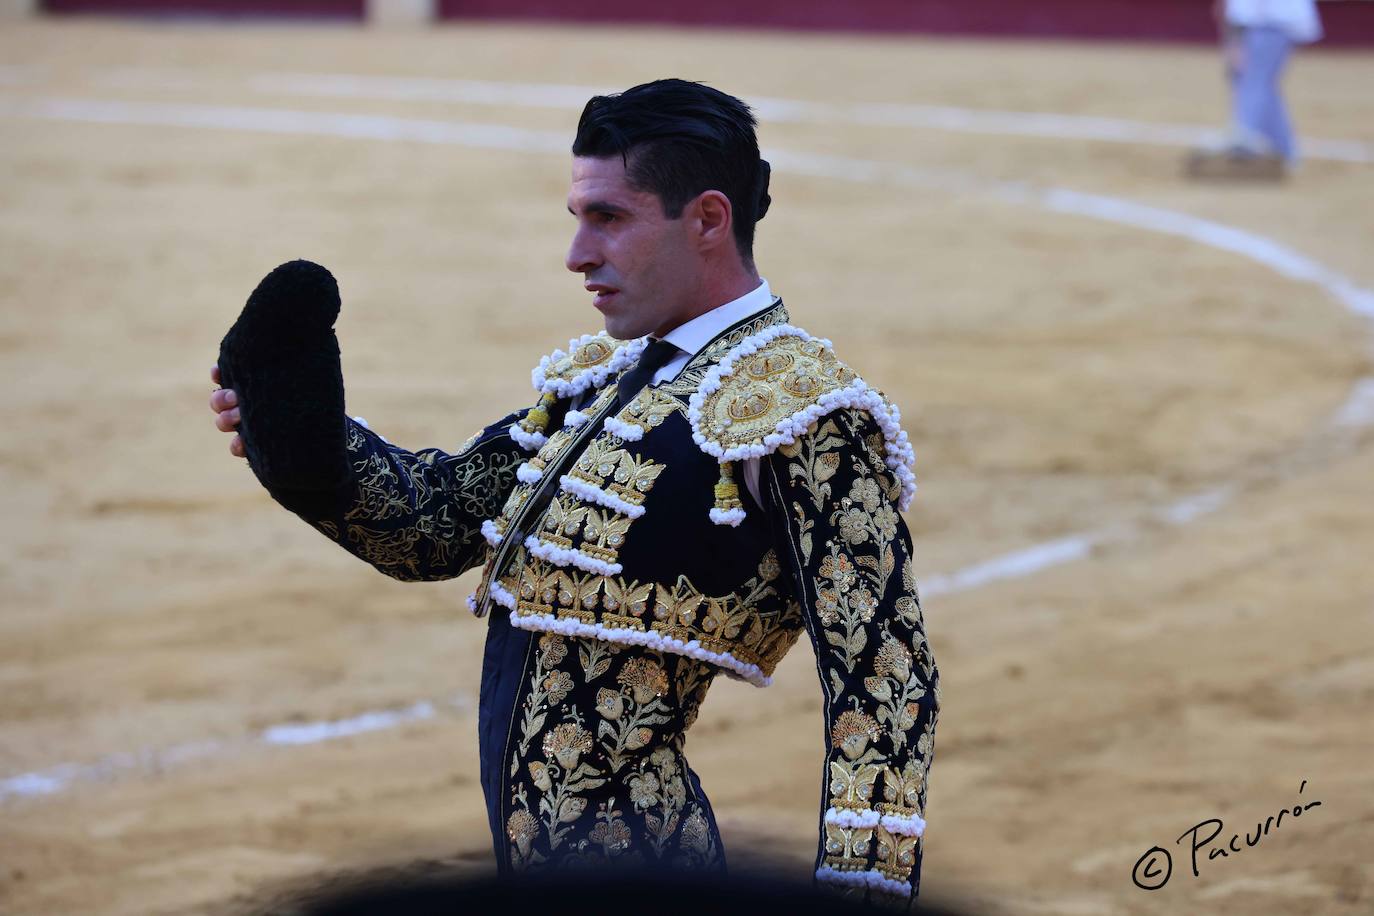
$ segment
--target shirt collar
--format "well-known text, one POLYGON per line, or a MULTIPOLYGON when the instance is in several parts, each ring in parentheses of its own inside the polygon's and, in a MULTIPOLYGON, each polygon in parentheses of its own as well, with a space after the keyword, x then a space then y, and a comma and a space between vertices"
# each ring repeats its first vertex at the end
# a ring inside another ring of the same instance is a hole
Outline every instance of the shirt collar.
POLYGON ((663 339, 677 347, 689 356, 696 354, 723 332, 736 324, 765 309, 773 303, 773 297, 767 279, 761 279, 760 285, 749 293, 715 308, 679 326, 665 335, 663 339))

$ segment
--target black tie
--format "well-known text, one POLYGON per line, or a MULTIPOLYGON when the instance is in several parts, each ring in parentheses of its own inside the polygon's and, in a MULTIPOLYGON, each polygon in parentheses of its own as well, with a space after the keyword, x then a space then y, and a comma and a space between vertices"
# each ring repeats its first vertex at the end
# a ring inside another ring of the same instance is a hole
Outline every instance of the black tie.
POLYGON ((618 407, 624 407, 651 381, 656 372, 682 351, 678 347, 662 339, 652 339, 645 348, 635 366, 622 374, 616 382, 618 397, 618 407))

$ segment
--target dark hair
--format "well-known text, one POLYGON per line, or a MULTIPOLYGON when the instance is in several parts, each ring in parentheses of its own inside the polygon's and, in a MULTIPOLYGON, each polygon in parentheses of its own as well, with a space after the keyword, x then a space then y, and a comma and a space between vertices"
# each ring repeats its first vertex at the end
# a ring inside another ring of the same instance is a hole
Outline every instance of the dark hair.
POLYGON ((573 156, 604 158, 618 155, 624 160, 630 185, 637 190, 653 192, 660 198, 666 218, 679 218, 687 202, 707 190, 719 190, 731 201, 734 235, 740 255, 751 265, 755 223, 764 217, 771 201, 768 192, 770 167, 759 155, 754 114, 743 101, 704 84, 677 79, 664 79, 636 86, 617 94, 592 97, 582 111, 572 149, 573 156))

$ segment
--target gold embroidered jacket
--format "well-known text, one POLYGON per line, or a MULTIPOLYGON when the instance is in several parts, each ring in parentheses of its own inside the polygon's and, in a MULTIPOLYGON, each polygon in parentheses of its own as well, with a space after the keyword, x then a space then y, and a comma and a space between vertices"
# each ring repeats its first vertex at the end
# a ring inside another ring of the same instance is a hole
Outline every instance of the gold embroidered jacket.
POLYGON ((487 428, 452 456, 436 450, 407 453, 353 422, 348 431, 358 490, 331 517, 306 517, 315 527, 382 571, 401 579, 446 579, 485 561, 483 580, 468 605, 479 615, 499 608, 519 628, 642 646, 708 661, 733 676, 762 686, 804 629, 815 647, 825 701, 827 747, 816 879, 847 892, 904 904, 918 887, 928 770, 939 703, 938 673, 925 634, 913 571, 911 540, 900 514, 914 491, 911 451, 895 408, 834 356, 831 345, 790 326, 781 302, 727 331, 693 357, 676 380, 642 390, 628 405, 617 405, 614 378, 635 362, 645 341, 619 342, 603 335, 587 336, 545 358, 533 373, 541 403, 487 428), (748 458, 761 458, 761 506, 733 482, 733 465, 748 458))

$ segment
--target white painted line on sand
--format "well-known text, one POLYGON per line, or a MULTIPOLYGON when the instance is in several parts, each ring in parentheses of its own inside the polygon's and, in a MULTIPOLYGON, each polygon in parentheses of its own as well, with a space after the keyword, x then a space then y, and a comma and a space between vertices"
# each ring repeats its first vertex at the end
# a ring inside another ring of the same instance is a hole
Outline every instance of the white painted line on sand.
MULTIPOLYGON (((1094 531, 1067 536, 1027 547, 969 566, 950 574, 926 576, 920 579, 920 593, 924 597, 967 591, 1003 580, 1023 578, 1052 568, 1089 557, 1095 549, 1136 540, 1144 531, 1140 523, 1125 522, 1104 527, 1094 531)), ((1175 526, 1184 526, 1222 508, 1239 490, 1234 484, 1222 484, 1190 495, 1147 513, 1148 518, 1175 526)))
POLYGON ((258 738, 262 743, 270 745, 294 745, 311 744, 394 727, 407 723, 431 718, 436 714, 432 702, 420 701, 406 708, 388 711, 371 711, 343 720, 283 724, 272 726, 264 730, 258 738))
POLYGON ((1018 550, 970 566, 947 575, 938 574, 920 578, 919 593, 925 597, 955 593, 972 589, 997 581, 1024 577, 1048 568, 1081 559, 1089 555, 1094 547, 1106 539, 1105 534, 1096 533, 1065 537, 1018 550))
POLYGON ((219 756, 229 747, 227 741, 203 740, 163 748, 114 753, 87 764, 66 763, 0 780, 0 803, 12 798, 43 796, 60 793, 75 783, 107 781, 127 771, 139 770, 156 773, 193 760, 219 756))
MULTIPOLYGON (((1224 135, 1224 130, 1190 125, 1139 122, 1122 119, 1048 113, 981 110, 954 107, 887 103, 863 103, 845 106, 822 103, 764 99, 754 105, 761 119, 813 123, 849 123, 858 125, 925 129, 976 134, 1185 147, 1196 147, 1217 143, 1224 135)), ((1374 163, 1374 147, 1354 140, 1311 139, 1302 140, 1301 151, 1306 158, 1357 163, 1374 163)))
POLYGON ((1008 203, 1086 217, 1181 238, 1243 257, 1287 278, 1317 286, 1348 309, 1366 318, 1374 318, 1374 290, 1365 289, 1344 275, 1271 238, 1233 226, 1120 198, 1010 181, 985 181, 966 173, 915 169, 901 165, 847 157, 771 150, 767 152, 776 170, 845 181, 902 185, 932 190, 983 194, 1008 203))
POLYGON ((302 136, 323 136, 396 142, 412 142, 520 152, 568 153, 570 141, 564 133, 475 123, 285 109, 169 103, 112 101, 64 98, 26 100, 0 99, 0 115, 46 120, 118 125, 157 126, 255 132, 302 136))
POLYGON ((33 798, 61 793, 77 784, 108 781, 126 772, 160 773, 191 761, 221 756, 253 747, 283 747, 308 745, 350 737, 435 718, 443 707, 460 712, 470 711, 474 704, 467 695, 458 695, 446 701, 420 701, 405 707, 367 712, 337 720, 290 722, 269 726, 251 738, 238 741, 208 740, 134 752, 112 754, 88 764, 64 763, 0 780, 0 804, 12 799, 33 798))
MULTIPOLYGON (((1223 136, 1223 129, 1194 125, 1144 122, 1118 118, 1039 112, 1006 111, 923 104, 871 102, 837 103, 750 96, 749 103, 764 122, 870 126, 1007 136, 1184 147, 1213 144, 1223 136)), ((248 75, 240 83, 251 91, 278 96, 289 95, 408 102, 414 101, 486 106, 546 108, 578 112, 591 96, 615 91, 614 87, 329 73, 268 72, 248 75)), ((95 72, 93 82, 111 88, 195 91, 226 87, 226 80, 189 70, 156 68, 119 68, 95 72)), ((1355 163, 1374 163, 1374 146, 1357 140, 1312 138, 1301 140, 1301 152, 1306 158, 1355 163)))
POLYGON ((1374 425, 1374 376, 1360 380, 1353 388, 1333 418, 1334 426, 1350 428, 1360 428, 1374 425))
POLYGON ((1367 319, 1374 319, 1374 291, 1360 287, 1350 279, 1328 267, 1269 238, 1231 226, 1181 213, 1117 198, 1060 189, 1048 189, 1040 193, 1040 203, 1048 209, 1063 213, 1073 213, 1190 239, 1213 248, 1231 252, 1261 264, 1289 279, 1316 285, 1354 312, 1367 319))
POLYGON ((1154 513, 1158 520, 1175 525, 1186 525, 1201 517, 1216 511, 1226 504, 1234 496, 1238 489, 1235 484, 1223 484, 1183 498, 1161 508, 1154 513))
MULTIPOLYGON (((849 157, 770 150, 766 153, 777 170, 852 182, 883 183, 987 194, 1009 203, 1028 204, 1188 239, 1250 259, 1290 279, 1313 283, 1361 315, 1374 316, 1374 291, 1365 290, 1346 277, 1272 239, 1231 226, 1119 198, 1015 182, 988 182, 960 172, 915 169, 902 165, 849 157)), ((260 132, 293 135, 319 135, 390 142, 411 142, 537 153, 568 153, 569 141, 564 133, 468 122, 252 107, 59 98, 0 101, 0 115, 61 121, 260 132)))

